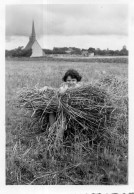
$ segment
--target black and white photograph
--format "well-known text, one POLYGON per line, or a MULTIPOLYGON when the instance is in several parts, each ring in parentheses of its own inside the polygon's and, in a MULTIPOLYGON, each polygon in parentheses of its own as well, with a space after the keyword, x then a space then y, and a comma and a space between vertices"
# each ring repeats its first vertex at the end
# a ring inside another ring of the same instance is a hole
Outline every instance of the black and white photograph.
POLYGON ((129 159, 128 155, 129 133, 129 127, 128 122, 129 118, 128 109, 129 102, 128 87, 129 43, 129 7, 127 3, 113 3, 116 1, 108 1, 111 3, 66 4, 62 3, 58 4, 52 4, 48 2, 45 4, 6 4, 5 7, 5 132, 6 137, 5 144, 5 185, 74 185, 127 186, 129 183, 129 159))

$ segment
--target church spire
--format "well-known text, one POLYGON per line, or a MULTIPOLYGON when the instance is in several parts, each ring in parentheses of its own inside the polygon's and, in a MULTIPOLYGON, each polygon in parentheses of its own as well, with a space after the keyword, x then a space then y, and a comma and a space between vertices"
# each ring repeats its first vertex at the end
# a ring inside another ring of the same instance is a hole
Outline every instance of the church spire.
POLYGON ((34 25, 34 21, 33 20, 32 27, 32 32, 30 38, 30 39, 33 43, 36 39, 36 37, 34 25))
POLYGON ((34 22, 33 20, 32 27, 32 32, 31 36, 33 37, 37 36, 35 34, 34 22))

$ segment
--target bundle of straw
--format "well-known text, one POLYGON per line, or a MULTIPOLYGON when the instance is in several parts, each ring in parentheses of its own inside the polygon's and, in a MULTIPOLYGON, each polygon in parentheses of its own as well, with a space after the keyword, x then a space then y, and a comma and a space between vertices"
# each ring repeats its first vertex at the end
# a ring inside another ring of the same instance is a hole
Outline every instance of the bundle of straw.
POLYGON ((106 127, 110 120, 110 114, 113 108, 109 102, 108 96, 106 92, 98 87, 90 85, 84 85, 86 86, 81 86, 77 88, 72 88, 67 90, 62 94, 58 92, 58 90, 49 88, 43 92, 37 89, 25 90, 19 94, 18 101, 19 106, 24 109, 32 110, 32 114, 31 118, 36 118, 35 124, 38 122, 43 123, 49 121, 45 119, 49 113, 55 112, 57 116, 56 117, 55 128, 63 127, 63 114, 66 119, 66 123, 64 127, 72 133, 83 131, 87 131, 88 135, 92 138, 92 134, 100 133, 106 127))
POLYGON ((15 137, 17 140, 13 148, 13 154, 14 162, 8 170, 8 174, 11 180, 15 180, 17 184, 68 184, 69 180, 73 180, 73 184, 127 184, 127 175, 128 129, 128 103, 126 93, 127 95, 127 84, 124 84, 123 80, 112 79, 111 77, 105 77, 93 85, 87 85, 66 90, 66 92, 61 94, 58 90, 52 88, 42 91, 36 88, 34 89, 29 89, 23 88, 17 98, 17 107, 21 108, 17 113, 21 112, 23 123, 22 121, 15 132, 15 137), (56 147, 56 137, 63 129, 65 126, 63 142, 60 146, 56 147), (52 127, 49 126, 48 115, 53 112, 56 114, 56 121, 52 127), (30 138, 25 138, 29 132, 30 138), (44 133, 40 133, 42 129, 44 133), (82 178, 79 174, 83 174, 82 178), (53 130, 46 130, 51 128, 53 130), (25 115, 24 113, 30 113, 25 115), (24 136, 22 138, 22 132, 24 136))
POLYGON ((28 110, 33 110, 34 112, 34 113, 39 110, 43 110, 45 114, 45 112, 49 113, 53 112, 57 110, 57 102, 58 100, 56 90, 54 89, 49 88, 45 91, 41 91, 36 88, 34 89, 26 89, 24 88, 19 94, 18 99, 19 105, 28 110))

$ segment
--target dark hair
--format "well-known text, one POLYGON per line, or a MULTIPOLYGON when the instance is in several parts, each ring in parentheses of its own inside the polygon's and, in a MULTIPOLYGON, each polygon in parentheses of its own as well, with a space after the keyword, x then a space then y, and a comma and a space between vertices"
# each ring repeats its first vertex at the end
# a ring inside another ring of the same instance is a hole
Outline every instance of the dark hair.
POLYGON ((77 71, 73 69, 69 69, 65 74, 62 79, 65 83, 66 81, 68 76, 69 76, 73 79, 74 77, 78 82, 81 81, 82 77, 77 71))

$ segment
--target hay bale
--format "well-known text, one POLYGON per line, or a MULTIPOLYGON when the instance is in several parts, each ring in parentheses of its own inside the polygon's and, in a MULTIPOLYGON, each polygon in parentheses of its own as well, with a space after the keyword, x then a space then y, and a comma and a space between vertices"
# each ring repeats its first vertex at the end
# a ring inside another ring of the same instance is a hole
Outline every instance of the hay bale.
POLYGON ((50 135, 54 136, 54 134, 59 132, 63 129, 60 129, 63 124, 63 118, 66 118, 66 126, 64 126, 66 129, 65 135, 67 138, 67 134, 73 134, 74 136, 82 133, 89 137, 91 140, 95 138, 96 135, 98 138, 111 122, 110 112, 111 114, 113 107, 105 90, 100 88, 96 86, 93 86, 90 84, 82 86, 76 88, 72 88, 68 89, 65 93, 59 93, 59 91, 55 89, 49 88, 47 90, 43 91, 36 89, 25 90, 21 91, 18 97, 18 107, 26 110, 31 111, 31 126, 33 127, 37 125, 40 125, 42 129, 48 126, 48 114, 54 112, 56 113, 56 121, 51 131, 54 132, 50 135))
POLYGON ((27 118, 27 122, 22 122, 26 125, 20 130, 24 132, 21 134, 19 129, 17 142, 14 147, 14 167, 18 173, 15 170, 14 176, 17 180, 18 184, 67 184, 71 179, 67 177, 71 177, 75 184, 79 184, 80 176, 79 178, 80 170, 84 173, 80 181, 84 184, 103 184, 105 177, 107 179, 106 184, 114 184, 113 180, 117 183, 127 183, 123 180, 115 181, 113 177, 107 178, 104 168, 108 169, 107 173, 112 172, 117 173, 113 170, 116 166, 120 169, 119 178, 123 175, 127 178, 126 171, 125 173, 119 165, 120 163, 127 168, 127 121, 126 117, 128 109, 122 110, 126 103, 123 96, 119 98, 118 93, 115 92, 120 86, 114 87, 114 91, 113 96, 109 89, 113 88, 113 84, 106 86, 103 82, 102 86, 98 84, 94 85, 87 85, 77 88, 67 90, 64 94, 60 94, 56 89, 50 89, 42 92, 36 88, 34 89, 23 89, 18 96, 17 106, 31 115, 27 118), (56 135, 61 128, 65 117, 66 119, 66 129, 64 132, 64 139, 66 143, 59 146, 56 145, 56 135), (56 121, 50 133, 48 129, 48 114, 53 111, 56 112, 56 121), (89 175, 93 175, 96 179, 91 180, 89 175), (40 132, 43 128, 43 134, 40 132), (30 168, 30 172, 26 170, 30 168), (124 113, 124 118, 123 116, 122 112, 124 113), (122 160, 119 162, 118 159, 122 160))

